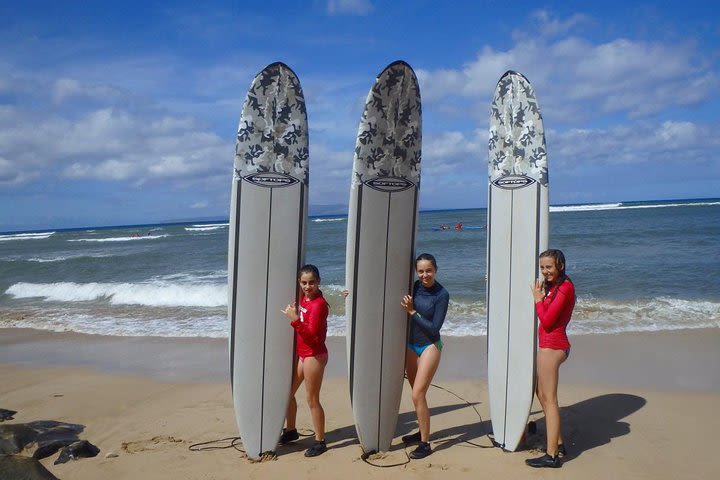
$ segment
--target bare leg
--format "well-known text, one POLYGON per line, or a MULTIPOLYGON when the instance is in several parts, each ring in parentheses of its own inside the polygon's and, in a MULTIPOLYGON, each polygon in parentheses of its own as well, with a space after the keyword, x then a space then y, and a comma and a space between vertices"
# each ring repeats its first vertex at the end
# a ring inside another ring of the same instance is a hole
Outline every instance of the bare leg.
POLYGON ((320 360, 316 357, 305 357, 303 365, 307 401, 311 414, 315 431, 315 439, 320 441, 324 440, 325 428, 325 417, 324 410, 320 402, 320 393, 325 367, 327 363, 327 357, 320 360))
POLYGON ((303 362, 297 357, 295 367, 293 370, 293 375, 290 396, 286 416, 286 429, 291 430, 296 429, 297 403, 295 397, 295 395, 304 378, 303 369, 303 362))
POLYGON ((558 445, 562 440, 560 429, 560 414, 557 394, 559 375, 559 368, 566 358, 565 352, 561 350, 539 348, 537 355, 537 397, 540 402, 544 412, 546 421, 546 432, 547 440, 546 453, 554 457, 558 452, 558 445))
POLYGON ((429 408, 426 399, 426 393, 429 388, 440 361, 441 353, 434 344, 426 348, 418 359, 417 366, 417 371, 412 386, 412 398, 416 411, 422 442, 428 442, 430 433, 430 417, 429 408))

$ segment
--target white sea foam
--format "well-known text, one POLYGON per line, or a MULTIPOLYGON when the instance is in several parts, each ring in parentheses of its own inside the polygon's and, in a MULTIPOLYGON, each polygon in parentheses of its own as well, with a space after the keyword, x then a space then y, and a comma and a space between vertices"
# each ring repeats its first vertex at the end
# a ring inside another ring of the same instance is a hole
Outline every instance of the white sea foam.
POLYGON ((68 242, 120 242, 135 241, 150 240, 154 240, 170 236, 167 234, 163 234, 161 235, 151 235, 129 236, 117 237, 95 238, 67 239, 68 242))
POLYGON ((706 206, 715 206, 720 205, 720 201, 711 201, 707 202, 683 202, 656 204, 638 204, 628 205, 621 203, 595 204, 559 206, 550 206, 550 212, 556 212, 585 211, 608 210, 644 209, 657 208, 683 207, 706 206))
MULTIPOLYGON (((631 332, 640 332, 706 328, 720 328, 720 303, 709 301, 695 301, 660 297, 649 301, 626 302, 599 302, 593 299, 579 299, 568 329, 569 335, 601 334, 631 332)), ((484 302, 464 303, 451 301, 446 319, 443 325, 442 334, 449 336, 487 336, 487 322, 484 302)), ((328 320, 328 336, 344 336, 346 331, 346 315, 331 315, 328 320)))
POLYGON ((581 205, 559 206, 550 206, 550 211, 553 212, 582 211, 608 210, 621 208, 622 203, 611 203, 609 204, 595 204, 581 205))
POLYGON ((199 318, 173 317, 155 317, 151 318, 126 316, 126 317, 94 315, 56 311, 43 311, 24 315, 16 318, 0 318, 0 328, 27 328, 60 332, 74 332, 88 334, 117 336, 144 337, 148 336, 163 337, 197 337, 224 338, 228 336, 226 315, 211 315, 199 318))
POLYGON ((227 223, 216 223, 214 224, 194 224, 190 226, 193 227, 200 228, 205 227, 226 227, 230 225, 227 223))
POLYGON ((46 239, 55 234, 57 232, 43 232, 41 233, 26 233, 10 234, 0 235, 0 241, 26 240, 46 239))
MULTIPOLYGON (((61 303, 60 307, 49 307, 35 318, 13 319, 0 319, 0 327, 22 327, 124 336, 143 336, 148 335, 202 337, 227 337, 227 320, 224 312, 227 305, 227 287, 219 281, 222 272, 209 272, 202 282, 199 276, 173 279, 167 278, 132 284, 94 283, 81 284, 68 282, 51 284, 15 283, 5 293, 18 299, 41 298, 46 301, 61 303), (79 309, 98 311, 97 316, 74 312, 79 309), (55 308, 64 313, 52 313, 55 308), (194 284, 185 280, 195 278, 194 284)), ((665 331, 681 329, 720 328, 720 302, 698 301, 661 297, 643 301, 600 301, 591 298, 579 299, 568 330, 569 335, 601 334, 631 332, 665 331)), ((481 301, 469 303, 451 301, 442 331, 444 336, 483 336, 487 334, 485 305, 481 301)), ((346 318, 343 303, 334 297, 328 322, 328 336, 344 336, 346 332, 346 318)))
POLYGON ((24 259, 20 258, 15 260, 22 260, 31 262, 44 263, 48 263, 59 262, 83 258, 105 258, 117 256, 117 254, 77 254, 75 255, 70 254, 66 255, 59 255, 43 257, 32 257, 24 259))
POLYGON ((333 222, 337 222, 346 221, 348 217, 334 217, 332 218, 315 218, 311 219, 311 221, 316 223, 333 222))
POLYGON ((188 231, 193 232, 198 231, 200 232, 217 230, 227 227, 225 226, 221 225, 217 225, 213 226, 199 226, 185 227, 185 230, 188 231))

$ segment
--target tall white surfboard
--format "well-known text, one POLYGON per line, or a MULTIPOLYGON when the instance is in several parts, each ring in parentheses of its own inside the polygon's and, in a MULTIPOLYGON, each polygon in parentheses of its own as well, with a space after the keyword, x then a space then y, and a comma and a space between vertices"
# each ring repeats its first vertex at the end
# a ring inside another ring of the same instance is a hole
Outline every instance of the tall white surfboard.
POLYGON ((397 61, 385 68, 378 76, 368 95, 360 123, 355 151, 350 193, 346 258, 346 284, 351 294, 346 298, 348 364, 351 401, 356 429, 362 449, 367 452, 388 450, 395 433, 404 377, 404 364, 407 336, 408 316, 400 304, 402 296, 410 292, 413 276, 414 245, 417 219, 421 152, 421 109, 418 83, 413 70, 405 62, 397 61))
POLYGON ((530 286, 538 274, 538 254, 547 248, 549 208, 548 199, 548 171, 543 123, 535 93, 528 80, 519 73, 507 71, 497 84, 490 111, 489 159, 488 243, 487 250, 488 285, 487 290, 488 338, 488 383, 491 418, 495 442, 505 450, 514 451, 522 440, 533 399, 535 374, 536 330, 537 321, 530 286))
POLYGON ((265 452, 274 451, 280 436, 288 404, 291 382, 294 342, 294 332, 280 309, 298 298, 296 275, 303 262, 307 209, 308 171, 308 132, 305 102, 298 78, 290 68, 281 63, 273 63, 256 75, 244 102, 237 135, 231 196, 228 267, 230 333, 229 337, 231 382, 236 417, 244 448, 250 458, 257 458, 265 452))

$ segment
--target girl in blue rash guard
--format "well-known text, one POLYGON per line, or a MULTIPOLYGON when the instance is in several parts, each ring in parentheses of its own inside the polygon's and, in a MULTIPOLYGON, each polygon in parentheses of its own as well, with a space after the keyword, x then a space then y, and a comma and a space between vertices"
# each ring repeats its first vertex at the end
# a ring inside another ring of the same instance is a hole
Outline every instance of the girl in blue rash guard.
POLYGON ((426 394, 440 361, 443 344, 439 333, 447 312, 449 301, 449 294, 445 288, 435 280, 437 265, 435 258, 431 254, 423 253, 416 258, 416 271, 419 279, 414 283, 412 295, 405 295, 400 303, 410 316, 410 329, 406 355, 406 371, 408 380, 412 390, 412 398, 418 419, 419 431, 413 434, 403 436, 402 440, 406 443, 420 442, 418 447, 408 455, 414 459, 424 458, 432 453, 429 441, 430 427, 430 415, 426 398, 426 394))

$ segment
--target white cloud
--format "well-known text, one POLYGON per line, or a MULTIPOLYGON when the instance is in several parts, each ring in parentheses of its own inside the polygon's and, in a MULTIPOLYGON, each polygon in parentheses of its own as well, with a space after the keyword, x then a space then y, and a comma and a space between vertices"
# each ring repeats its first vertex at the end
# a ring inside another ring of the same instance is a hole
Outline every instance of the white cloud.
MULTIPOLYGON (((538 37, 520 39, 507 51, 497 51, 485 45, 474 59, 457 69, 418 70, 423 100, 430 104, 454 104, 464 97, 488 103, 498 78, 507 70, 516 70, 526 75, 535 87, 543 111, 557 113, 556 118, 568 121, 587 120, 618 112, 635 118, 654 114, 669 108, 692 106, 712 98, 720 83, 720 77, 705 60, 695 44, 687 43, 646 42, 622 38, 600 43, 594 43, 579 37, 560 38, 552 40, 538 37)), ((565 20, 568 26, 585 19, 565 20)))
POLYGON ((217 158, 226 158, 230 166, 232 145, 215 134, 204 130, 189 118, 166 116, 155 119, 151 117, 117 109, 105 108, 86 113, 77 119, 61 118, 57 116, 48 117, 19 111, 4 115, 0 111, 0 157, 6 159, 7 164, 2 167, 2 177, 6 183, 11 178, 14 184, 33 179, 52 171, 57 176, 73 179, 87 179, 144 182, 159 178, 181 180, 188 176, 206 174, 216 171, 222 165, 217 158))
POLYGON ((720 148, 720 139, 714 134, 720 126, 716 124, 697 124, 686 121, 670 122, 636 122, 603 129, 573 129, 563 132, 547 132, 548 138, 552 140, 548 145, 549 163, 560 171, 616 165, 636 165, 639 173, 644 170, 662 167, 689 171, 701 164, 717 163, 714 152, 720 148))
POLYGON ((105 85, 83 85, 75 79, 69 78, 60 78, 54 82, 52 89, 52 100, 55 105, 59 105, 70 99, 84 98, 104 102, 117 98, 121 98, 123 94, 122 90, 116 87, 105 85))
POLYGON ((556 19, 551 13, 546 10, 537 10, 531 15, 538 23, 537 28, 541 35, 546 36, 550 36, 562 34, 568 32, 578 26, 588 23, 590 19, 587 15, 581 14, 575 14, 564 20, 556 19))

